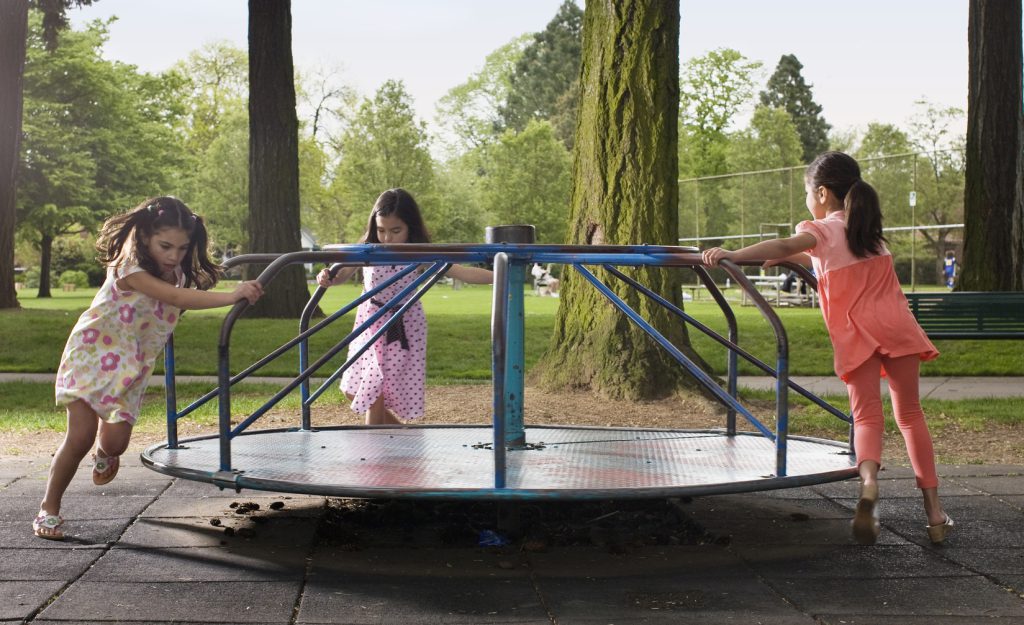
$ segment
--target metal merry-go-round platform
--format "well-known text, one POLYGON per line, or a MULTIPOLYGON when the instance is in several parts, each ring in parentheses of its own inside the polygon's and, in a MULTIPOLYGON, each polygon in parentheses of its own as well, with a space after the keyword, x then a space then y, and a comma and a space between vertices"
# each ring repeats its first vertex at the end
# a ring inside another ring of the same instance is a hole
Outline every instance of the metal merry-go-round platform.
MULTIPOLYGON (((849 443, 788 435, 788 392, 795 391, 848 424, 851 417, 789 380, 787 334, 774 311, 735 264, 723 261, 722 266, 754 303, 776 334, 776 362, 773 368, 739 346, 736 316, 692 248, 657 246, 558 246, 533 244, 529 227, 488 228, 488 245, 333 245, 328 251, 234 257, 229 264, 270 263, 259 279, 269 288, 279 270, 294 263, 327 262, 335 272, 345 265, 400 264, 405 270, 310 327, 310 322, 325 289, 318 288, 303 313, 297 336, 235 375, 229 375, 231 329, 248 304, 239 301, 224 319, 219 344, 219 386, 179 411, 175 392, 173 340, 166 349, 168 440, 143 451, 143 464, 161 473, 229 488, 354 497, 470 498, 502 500, 647 498, 754 491, 810 485, 857 476, 849 443), (535 262, 561 264, 574 270, 656 341, 727 410, 722 428, 705 430, 526 425, 523 419, 523 285, 528 267, 535 262), (387 319, 366 345, 379 338, 456 263, 493 263, 495 272, 492 317, 493 410, 476 425, 359 426, 311 427, 310 407, 363 352, 353 353, 313 392, 308 381, 378 319, 387 319), (591 268, 595 266, 672 312, 681 321, 726 347, 728 372, 724 389, 623 301, 591 268), (617 268, 646 265, 677 268, 695 273, 719 306, 730 328, 725 338, 617 268), (299 347, 299 374, 259 408, 237 423, 232 423, 231 386, 294 347, 299 347), (365 322, 310 364, 308 338, 419 267, 422 273, 365 322), (741 357, 777 380, 773 430, 741 403, 736 387, 737 361, 741 357), (177 422, 214 397, 219 401, 219 435, 177 440, 177 422), (299 391, 303 404, 295 428, 256 430, 249 427, 290 393, 299 391), (738 415, 751 427, 747 431, 737 427, 738 415)), ((815 280, 807 271, 792 265, 812 286, 815 280)))

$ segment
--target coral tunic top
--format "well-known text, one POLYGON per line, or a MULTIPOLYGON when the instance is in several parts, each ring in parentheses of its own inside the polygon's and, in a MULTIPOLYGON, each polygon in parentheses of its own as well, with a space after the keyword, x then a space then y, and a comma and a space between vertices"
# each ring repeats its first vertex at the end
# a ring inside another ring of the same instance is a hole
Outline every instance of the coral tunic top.
POLYGON ((880 254, 861 258, 854 255, 847 244, 845 213, 837 210, 820 220, 804 221, 797 225, 796 232, 811 234, 816 240, 816 244, 809 252, 818 281, 818 289, 823 316, 834 350, 834 370, 843 379, 877 352, 885 356, 896 357, 918 354, 922 360, 933 360, 940 354, 915 319, 898 281, 890 252, 883 246, 880 254))

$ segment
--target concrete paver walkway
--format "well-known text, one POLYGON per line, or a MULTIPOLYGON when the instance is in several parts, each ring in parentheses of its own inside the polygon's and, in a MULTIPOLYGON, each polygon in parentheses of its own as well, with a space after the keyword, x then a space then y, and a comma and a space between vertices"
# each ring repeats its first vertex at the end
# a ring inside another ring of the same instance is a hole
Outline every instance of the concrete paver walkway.
POLYGON ((874 548, 854 545, 848 527, 857 486, 850 482, 762 493, 705 497, 679 503, 686 514, 720 539, 702 545, 646 547, 615 555, 599 547, 556 548, 537 553, 475 548, 430 548, 398 545, 350 550, 317 535, 325 511, 324 498, 247 491, 240 494, 151 472, 130 456, 116 481, 103 487, 92 486, 86 466, 76 477, 64 502, 70 537, 63 544, 33 538, 29 525, 43 491, 48 459, 7 458, 0 461, 0 623, 223 623, 389 623, 615 625, 642 623, 718 623, 902 625, 957 625, 1024 622, 1024 466, 942 466, 944 503, 958 526, 944 547, 929 545, 914 477, 901 468, 883 473, 881 514, 884 532, 874 548), (261 511, 243 521, 228 505, 234 501, 260 501, 261 511), (268 509, 272 501, 285 502, 283 510, 268 509))

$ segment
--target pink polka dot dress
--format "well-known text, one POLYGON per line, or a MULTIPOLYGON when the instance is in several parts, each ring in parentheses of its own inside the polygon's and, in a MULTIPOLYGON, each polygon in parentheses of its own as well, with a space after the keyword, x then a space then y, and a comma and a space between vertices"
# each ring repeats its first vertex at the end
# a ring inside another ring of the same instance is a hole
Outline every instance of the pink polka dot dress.
MULTIPOLYGON (((142 400, 156 357, 160 354, 180 315, 179 309, 137 292, 119 289, 115 281, 145 269, 132 265, 118 269, 108 268, 106 279, 90 306, 79 318, 66 344, 57 373, 55 391, 57 405, 65 405, 79 399, 85 401, 101 418, 109 422, 123 421, 134 424, 139 414, 142 400)), ((182 277, 179 271, 178 286, 182 285, 182 277)))
MULTIPOLYGON (((342 391, 353 397, 351 408, 355 413, 364 414, 378 398, 383 396, 385 407, 404 420, 417 419, 424 414, 427 325, 422 304, 417 302, 407 310, 396 324, 344 372, 340 385, 342 391)), ((361 325, 397 294, 415 280, 417 273, 412 272, 359 306, 353 327, 361 325)), ((369 291, 406 267, 390 265, 363 267, 364 292, 369 291)), ((355 354, 390 317, 389 313, 380 318, 349 345, 349 355, 355 354)))

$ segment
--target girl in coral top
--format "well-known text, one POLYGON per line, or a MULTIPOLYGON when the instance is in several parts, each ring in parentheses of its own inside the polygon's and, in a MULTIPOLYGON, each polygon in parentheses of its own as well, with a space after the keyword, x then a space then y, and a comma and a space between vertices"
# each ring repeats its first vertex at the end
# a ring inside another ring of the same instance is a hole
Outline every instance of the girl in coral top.
POLYGON ((805 173, 806 204, 814 219, 799 223, 793 237, 764 241, 732 252, 714 247, 702 253, 704 263, 714 266, 722 259, 735 261, 764 260, 766 267, 785 261, 812 265, 817 276, 822 312, 834 349, 834 369, 847 386, 854 423, 854 446, 861 480, 860 494, 852 524, 853 537, 861 544, 874 544, 880 532, 877 510, 878 482, 884 426, 879 378, 887 375, 896 422, 901 430, 924 502, 929 540, 941 544, 954 523, 941 506, 931 437, 919 401, 919 362, 936 358, 939 354, 913 316, 898 281, 882 230, 882 217, 877 192, 861 178, 857 161, 842 152, 827 152, 814 159, 805 173))

